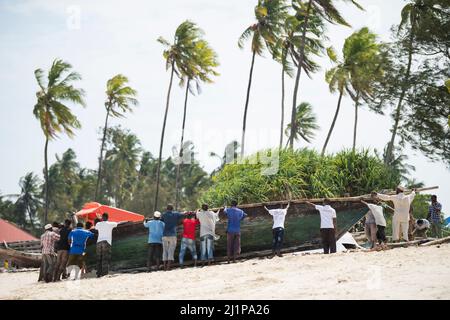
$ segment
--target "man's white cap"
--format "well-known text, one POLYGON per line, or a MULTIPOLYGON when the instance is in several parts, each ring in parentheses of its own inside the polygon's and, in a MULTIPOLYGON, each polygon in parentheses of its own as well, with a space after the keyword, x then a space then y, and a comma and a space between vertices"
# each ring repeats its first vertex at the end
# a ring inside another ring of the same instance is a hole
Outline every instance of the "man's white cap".
POLYGON ((399 185, 398 184, 397 189, 398 189, 403 192, 405 191, 405 188, 403 186, 399 185))
POLYGON ((157 211, 155 211, 153 215, 155 218, 160 218, 161 216, 161 212, 157 211))
POLYGON ((52 229, 52 225, 50 224, 46 224, 44 228, 45 230, 52 229))

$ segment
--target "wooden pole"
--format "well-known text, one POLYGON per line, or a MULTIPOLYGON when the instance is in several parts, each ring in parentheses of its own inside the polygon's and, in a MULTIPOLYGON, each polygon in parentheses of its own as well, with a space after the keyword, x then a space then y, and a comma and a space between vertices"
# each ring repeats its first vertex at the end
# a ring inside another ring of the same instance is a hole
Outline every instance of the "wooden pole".
MULTIPOLYGON (((365 195, 350 197, 325 198, 307 199, 285 200, 266 202, 259 203, 247 204, 238 205, 239 208, 252 208, 265 206, 282 205, 286 205, 289 203, 296 204, 300 204, 308 202, 315 203, 322 203, 326 198, 331 202, 360 202, 361 200, 368 201, 373 199, 370 193, 365 195)), ((417 188, 416 191, 419 192, 431 190, 440 188, 437 186, 432 186, 434 187, 417 188)), ((215 211, 224 209, 224 206, 219 208, 210 209, 215 211)), ((385 194, 395 194, 395 191, 391 191, 385 194)), ((408 190, 404 192, 407 193, 412 191, 408 190)))
POLYGON ((449 236, 447 237, 446 237, 432 241, 422 244, 420 245, 423 246, 428 246, 440 244, 448 242, 450 242, 450 236, 449 236))

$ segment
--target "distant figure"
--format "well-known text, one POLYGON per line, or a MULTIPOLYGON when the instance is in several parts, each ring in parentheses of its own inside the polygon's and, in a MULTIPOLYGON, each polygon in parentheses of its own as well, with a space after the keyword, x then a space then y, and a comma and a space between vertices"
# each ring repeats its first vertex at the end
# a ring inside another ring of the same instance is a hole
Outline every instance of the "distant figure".
POLYGON ((392 221, 392 240, 395 242, 399 241, 400 237, 400 231, 402 232, 403 240, 408 241, 409 216, 410 212, 410 206, 416 194, 415 189, 408 195, 404 195, 405 188, 398 186, 396 190, 397 195, 388 195, 376 193, 378 198, 384 201, 391 201, 394 205, 394 215, 392 221))
POLYGON ((216 224, 219 220, 218 216, 220 211, 219 209, 217 212, 209 211, 209 208, 207 204, 202 204, 202 210, 197 212, 196 216, 200 223, 200 243, 201 261, 204 266, 207 260, 209 266, 214 258, 214 241, 216 236, 215 232, 215 228, 216 224))
POLYGON ((164 270, 166 271, 170 270, 171 265, 174 260, 174 253, 176 248, 177 242, 177 232, 176 228, 179 223, 180 219, 185 216, 182 213, 173 211, 173 206, 169 204, 166 209, 166 212, 162 215, 161 219, 165 224, 162 240, 163 244, 163 262, 164 270))
POLYGON ((321 218, 320 226, 320 230, 322 241, 323 246, 324 254, 336 253, 336 242, 337 222, 337 218, 335 209, 331 207, 328 199, 323 199, 323 205, 316 205, 309 202, 305 202, 313 207, 320 212, 320 220, 321 218))
POLYGON ((225 208, 224 212, 226 215, 228 220, 227 229, 227 252, 228 264, 231 258, 234 264, 237 258, 241 252, 240 235, 240 227, 241 221, 248 215, 242 210, 237 207, 237 201, 233 200, 230 208, 225 208))
POLYGON ((83 229, 83 223, 79 222, 77 225, 76 229, 72 230, 69 235, 69 239, 70 247, 67 271, 70 277, 72 270, 75 270, 74 280, 79 280, 81 271, 85 265, 85 256, 86 244, 89 239, 94 237, 93 233, 87 230, 83 229))
MULTIPOLYGON (((383 211, 383 207, 378 200, 375 199, 373 204, 362 201, 361 202, 366 205, 369 209, 374 218, 376 226, 376 240, 378 241, 378 245, 382 247, 384 247, 384 246, 387 241, 385 233, 386 223, 386 222, 383 211)), ((374 248, 375 246, 371 247, 374 248)))
POLYGON ((433 236, 437 238, 441 238, 442 236, 442 227, 441 214, 442 206, 437 200, 437 196, 432 194, 431 199, 431 203, 429 207, 428 215, 427 220, 428 218, 431 222, 431 227, 433 234, 433 236))
POLYGON ((416 236, 426 238, 427 238, 427 233, 430 227, 430 223, 428 220, 424 219, 417 219, 414 226, 413 235, 416 236))
POLYGON ((64 222, 64 226, 60 229, 59 233, 60 237, 59 241, 57 243, 57 260, 54 273, 54 277, 53 281, 61 281, 61 275, 64 279, 67 278, 66 269, 67 264, 69 256, 70 245, 68 241, 69 234, 72 230, 70 226, 72 221, 67 219, 64 222))
POLYGON ((183 221, 183 231, 179 255, 179 264, 182 268, 184 263, 184 257, 188 248, 194 261, 194 267, 198 266, 197 265, 197 258, 196 241, 195 243, 196 235, 196 228, 200 223, 196 217, 194 213, 190 212, 186 215, 186 217, 183 221))
POLYGON ((155 211, 153 215, 153 220, 145 219, 144 222, 144 227, 149 229, 148 244, 148 259, 147 263, 148 271, 151 272, 154 260, 156 263, 156 270, 159 270, 163 251, 162 246, 162 240, 165 224, 165 223, 160 220, 162 214, 158 211, 155 211))
POLYGON ((118 223, 108 221, 109 216, 107 213, 103 213, 101 222, 99 222, 95 225, 95 229, 98 230, 98 236, 96 248, 97 264, 97 277, 101 277, 109 273, 109 266, 111 257, 112 237, 112 230, 117 227, 118 223))
POLYGON ((365 216, 365 231, 366 237, 368 240, 370 244, 370 248, 372 249, 375 247, 376 243, 376 234, 377 228, 375 218, 373 214, 372 210, 368 210, 368 211, 365 216))
POLYGON ((52 230, 53 228, 51 224, 47 224, 44 228, 45 230, 44 234, 42 234, 40 239, 41 241, 42 263, 42 270, 43 280, 46 282, 50 282, 53 280, 54 270, 56 264, 57 258, 55 251, 55 246, 56 242, 60 239, 60 236, 52 230))
POLYGON ((273 209, 269 210, 266 206, 264 206, 265 210, 273 217, 273 224, 272 231, 273 235, 272 250, 272 254, 268 258, 272 258, 276 255, 282 258, 281 250, 283 242, 284 236, 284 224, 286 215, 290 205, 290 202, 285 209, 279 208, 281 209, 273 209))

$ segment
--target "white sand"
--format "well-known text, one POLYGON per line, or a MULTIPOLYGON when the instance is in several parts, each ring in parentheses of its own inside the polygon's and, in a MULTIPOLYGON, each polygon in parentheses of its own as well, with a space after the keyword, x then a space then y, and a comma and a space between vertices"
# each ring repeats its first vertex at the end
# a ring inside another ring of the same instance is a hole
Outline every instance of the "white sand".
POLYGON ((4 273, 0 274, 0 299, 450 299, 450 243, 439 246, 402 248, 379 252, 347 252, 330 255, 286 255, 282 258, 250 260, 229 265, 225 264, 202 268, 189 268, 164 272, 129 274, 114 274, 101 279, 88 279, 45 284, 36 282, 38 272, 4 273))

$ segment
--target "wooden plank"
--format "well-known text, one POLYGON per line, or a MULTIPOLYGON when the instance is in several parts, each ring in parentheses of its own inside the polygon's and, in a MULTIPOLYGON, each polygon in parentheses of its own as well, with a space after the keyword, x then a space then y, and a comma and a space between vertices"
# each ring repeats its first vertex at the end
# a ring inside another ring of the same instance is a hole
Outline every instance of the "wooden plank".
POLYGON ((450 236, 447 237, 445 237, 440 239, 434 240, 420 245, 423 246, 428 246, 440 244, 448 242, 450 242, 450 236))

